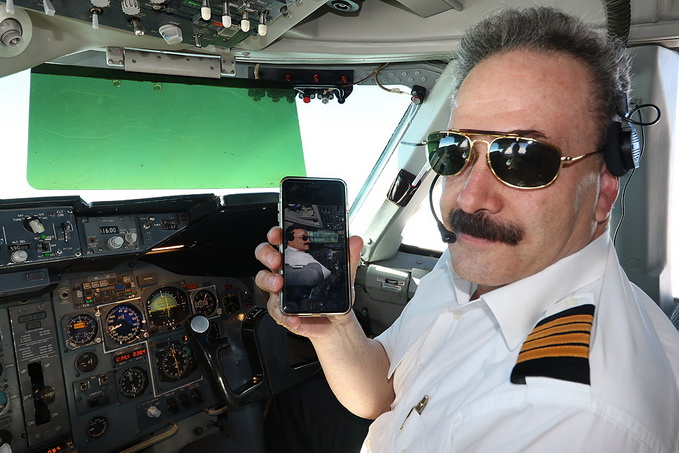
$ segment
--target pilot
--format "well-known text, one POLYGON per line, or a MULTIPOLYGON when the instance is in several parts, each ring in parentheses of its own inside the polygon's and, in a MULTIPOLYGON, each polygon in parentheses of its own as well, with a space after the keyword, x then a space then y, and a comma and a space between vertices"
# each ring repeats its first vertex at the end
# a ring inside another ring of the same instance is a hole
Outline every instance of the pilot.
MULTIPOLYGON (((366 338, 353 314, 320 320, 281 315, 277 302, 283 278, 276 272, 282 262, 274 246, 282 241, 280 229, 270 230, 267 242, 256 247, 257 258, 275 272, 261 271, 256 278, 257 285, 270 292, 269 311, 279 324, 311 339, 332 389, 342 404, 358 416, 374 419, 362 448, 368 452, 417 452, 470 451, 537 452, 554 451, 679 452, 679 334, 655 303, 625 277, 609 235, 609 218, 619 190, 619 178, 612 173, 613 165, 602 156, 610 123, 626 113, 619 108, 629 89, 629 59, 623 44, 552 8, 538 7, 498 12, 465 32, 457 54, 457 78, 448 132, 430 135, 430 150, 442 134, 472 147, 471 156, 455 156, 456 146, 441 151, 449 164, 432 166, 444 176, 440 204, 446 228, 457 234, 436 266, 425 278, 397 321, 376 339, 366 338), (485 157, 518 137, 539 157, 557 164, 501 170, 502 156, 485 157)), ((353 269, 357 268, 362 241, 354 236, 350 243, 353 269)))
POLYGON ((331 274, 329 270, 315 259, 309 252, 311 239, 306 229, 295 225, 286 228, 286 237, 285 264, 292 266, 304 266, 311 263, 317 263, 320 267, 325 281, 331 274))

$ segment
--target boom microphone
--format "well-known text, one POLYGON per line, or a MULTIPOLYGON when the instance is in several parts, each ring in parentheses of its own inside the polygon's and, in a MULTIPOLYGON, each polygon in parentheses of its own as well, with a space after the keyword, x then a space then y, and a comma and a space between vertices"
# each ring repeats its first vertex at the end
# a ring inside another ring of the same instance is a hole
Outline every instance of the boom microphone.
POLYGON ((429 202, 431 211, 437 224, 438 229, 441 235, 442 241, 446 243, 451 244, 455 242, 457 238, 455 233, 447 229, 441 220, 437 216, 436 212, 433 205, 433 189, 440 175, 438 173, 433 180, 429 190, 429 202))

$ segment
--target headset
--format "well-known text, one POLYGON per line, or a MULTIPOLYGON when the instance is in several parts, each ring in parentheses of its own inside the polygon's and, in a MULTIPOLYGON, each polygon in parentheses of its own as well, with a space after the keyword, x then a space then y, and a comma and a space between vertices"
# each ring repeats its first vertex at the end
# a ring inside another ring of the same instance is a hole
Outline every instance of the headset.
POLYGON ((616 108, 619 118, 611 120, 608 126, 606 141, 601 148, 606 165, 611 174, 617 177, 623 176, 629 171, 639 167, 639 163, 641 150, 639 138, 633 124, 629 121, 627 97, 625 93, 621 93, 616 96, 616 108))
POLYGON ((293 230, 297 228, 293 226, 287 228, 285 234, 285 238, 286 242, 289 242, 294 240, 294 235, 293 230))

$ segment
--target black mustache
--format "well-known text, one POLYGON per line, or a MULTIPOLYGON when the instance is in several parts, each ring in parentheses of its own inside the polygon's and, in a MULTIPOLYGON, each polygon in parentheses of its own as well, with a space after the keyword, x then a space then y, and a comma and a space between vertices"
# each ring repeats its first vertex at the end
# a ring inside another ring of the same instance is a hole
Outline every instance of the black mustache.
POLYGON ((458 209, 451 213, 449 220, 454 231, 470 235, 471 236, 492 241, 502 242, 514 246, 518 244, 523 239, 525 232, 520 226, 510 223, 503 224, 489 218, 486 214, 480 213, 471 214, 458 209))

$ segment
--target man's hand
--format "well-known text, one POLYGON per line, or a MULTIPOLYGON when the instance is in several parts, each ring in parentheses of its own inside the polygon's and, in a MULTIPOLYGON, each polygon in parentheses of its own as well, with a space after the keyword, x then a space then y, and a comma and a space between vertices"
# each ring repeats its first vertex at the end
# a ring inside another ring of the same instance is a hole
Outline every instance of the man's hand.
MULTIPOLYGON (((256 276, 255 281, 258 287, 270 293, 267 305, 269 313, 276 322, 296 334, 312 338, 322 338, 332 333, 337 324, 345 323, 354 315, 352 311, 346 315, 336 315, 320 317, 308 317, 290 316, 283 314, 280 308, 280 298, 279 293, 283 286, 283 278, 279 272, 282 265, 282 256, 277 248, 282 242, 282 230, 277 227, 270 229, 267 235, 268 242, 259 244, 255 250, 255 257, 270 270, 261 270, 256 276)), ((354 236, 349 239, 350 274, 352 293, 352 306, 354 297, 353 286, 356 272, 360 259, 360 252, 364 244, 360 237, 354 236)))
MULTIPOLYGON (((292 332, 309 338, 314 346, 328 382, 340 402, 349 410, 360 417, 374 419, 387 410, 394 399, 393 382, 388 377, 389 362, 386 352, 377 340, 367 338, 353 311, 345 315, 335 315, 323 317, 310 317, 288 316, 281 313, 279 292, 283 286, 283 278, 279 273, 282 263, 282 256, 276 248, 282 242, 282 232, 280 228, 272 228, 267 235, 268 242, 260 244, 255 251, 256 258, 270 269, 258 272, 255 279, 258 287, 270 293, 267 310, 274 320, 292 332), (360 386, 354 385, 360 381, 360 386)), ((350 274, 352 289, 352 306, 354 298, 353 285, 363 243, 360 237, 355 236, 349 239, 350 274)))

